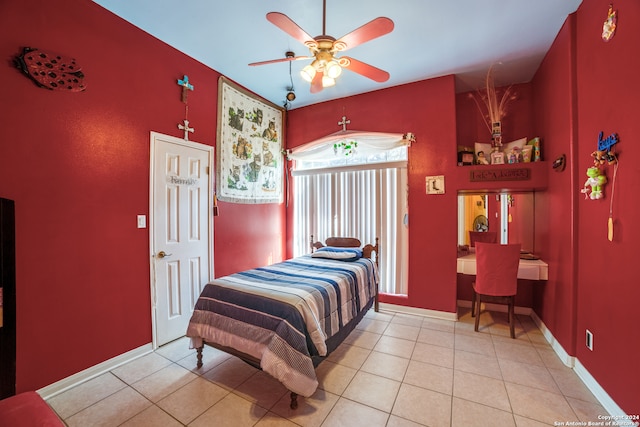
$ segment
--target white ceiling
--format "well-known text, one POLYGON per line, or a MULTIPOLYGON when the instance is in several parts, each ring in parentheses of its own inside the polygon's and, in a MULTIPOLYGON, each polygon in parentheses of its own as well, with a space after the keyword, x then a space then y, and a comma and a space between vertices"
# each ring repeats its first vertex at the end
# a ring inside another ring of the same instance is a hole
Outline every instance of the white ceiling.
POLYGON ((299 72, 311 60, 303 60, 250 67, 249 63, 286 57, 286 51, 292 51, 298 56, 309 55, 307 48, 271 23, 265 17, 268 12, 282 12, 313 37, 322 34, 322 0, 145 0, 93 0, 97 3, 154 36, 278 105, 283 105, 287 91, 290 86, 289 64, 291 68, 296 99, 288 108, 296 108, 320 102, 444 75, 456 74, 458 92, 482 87, 489 65, 494 64, 496 86, 530 81, 568 15, 577 9, 582 0, 343 0, 326 0, 326 32, 337 39, 380 15, 394 20, 395 27, 391 33, 348 50, 344 54, 390 72, 390 79, 384 83, 378 83, 347 70, 338 78, 335 86, 314 94, 309 93, 309 84, 301 79, 299 72))

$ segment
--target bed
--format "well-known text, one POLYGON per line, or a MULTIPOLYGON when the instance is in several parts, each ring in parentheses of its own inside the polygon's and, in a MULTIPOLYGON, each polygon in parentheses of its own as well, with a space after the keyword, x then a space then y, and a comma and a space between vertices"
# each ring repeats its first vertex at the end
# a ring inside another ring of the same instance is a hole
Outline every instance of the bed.
POLYGON ((202 367, 202 353, 205 344, 227 352, 264 371, 280 381, 291 393, 291 409, 297 408, 297 395, 311 396, 319 386, 314 368, 345 339, 372 306, 378 311, 378 243, 364 245, 356 238, 328 238, 325 243, 315 242, 311 235, 311 253, 265 267, 248 270, 213 280, 205 286, 196 303, 186 334, 191 340, 191 347, 197 349, 197 368, 202 367))

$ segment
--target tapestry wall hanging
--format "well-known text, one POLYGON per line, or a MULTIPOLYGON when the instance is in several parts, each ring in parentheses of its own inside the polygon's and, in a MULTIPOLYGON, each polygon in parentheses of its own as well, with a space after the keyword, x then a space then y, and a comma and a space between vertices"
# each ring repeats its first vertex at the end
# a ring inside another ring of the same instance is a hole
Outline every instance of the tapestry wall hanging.
POLYGON ((282 147, 283 109, 256 96, 236 85, 225 78, 221 76, 218 87, 218 110, 217 169, 217 198, 223 201, 239 203, 282 203, 283 160, 282 147))

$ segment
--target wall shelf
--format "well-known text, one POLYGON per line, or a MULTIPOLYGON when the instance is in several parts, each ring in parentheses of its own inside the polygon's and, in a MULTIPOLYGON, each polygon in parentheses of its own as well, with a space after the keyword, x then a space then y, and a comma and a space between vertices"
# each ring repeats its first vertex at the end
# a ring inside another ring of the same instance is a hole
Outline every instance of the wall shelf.
POLYGON ((542 191, 547 189, 548 183, 550 164, 544 160, 538 162, 518 163, 510 164, 458 166, 455 170, 456 180, 459 193, 491 192, 513 192, 542 191))

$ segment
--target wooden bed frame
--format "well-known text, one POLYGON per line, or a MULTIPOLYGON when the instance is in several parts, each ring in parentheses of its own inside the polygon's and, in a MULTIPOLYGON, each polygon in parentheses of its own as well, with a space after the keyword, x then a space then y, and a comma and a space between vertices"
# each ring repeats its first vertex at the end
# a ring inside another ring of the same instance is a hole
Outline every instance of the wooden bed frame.
MULTIPOLYGON (((197 368, 203 367, 202 356, 204 345, 207 345, 237 357, 245 362, 258 369, 261 369, 260 363, 260 359, 233 348, 203 341, 203 345, 197 348, 197 368)), ((348 247, 357 248, 361 247, 361 242, 358 238, 338 237, 331 237, 326 239, 325 244, 318 242, 314 242, 314 238, 311 234, 311 252, 322 247, 328 246, 337 247, 348 247)), ((371 259, 374 252, 375 254, 375 263, 378 267, 379 253, 379 240, 377 237, 374 245, 368 244, 363 247, 363 257, 371 259)), ((290 409, 296 409, 299 405, 297 400, 298 394, 294 392, 290 392, 290 409)), ((374 308, 375 312, 379 312, 379 297, 378 288, 375 289, 374 308)))

